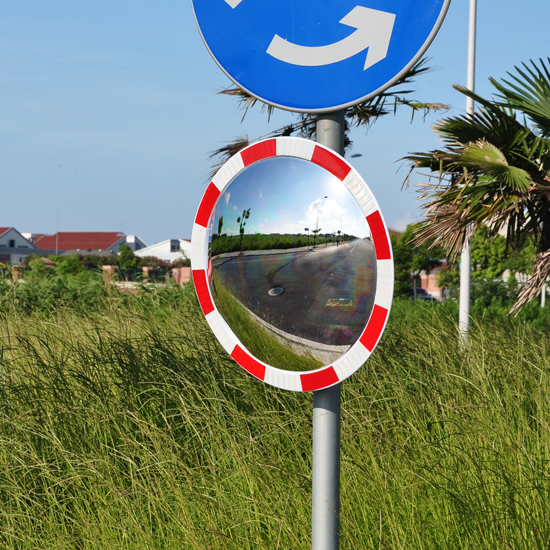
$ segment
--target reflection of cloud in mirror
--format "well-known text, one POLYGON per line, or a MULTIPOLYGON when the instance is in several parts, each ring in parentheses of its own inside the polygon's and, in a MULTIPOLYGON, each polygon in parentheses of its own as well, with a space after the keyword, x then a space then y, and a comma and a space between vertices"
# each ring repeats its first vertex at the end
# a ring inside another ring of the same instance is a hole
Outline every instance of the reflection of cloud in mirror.
POLYGON ((239 232, 238 215, 245 209, 250 208, 250 215, 245 228, 247 234, 261 233, 266 234, 274 233, 291 234, 304 233, 304 228, 309 227, 311 231, 318 226, 322 233, 341 232, 361 238, 370 235, 367 223, 355 200, 344 184, 324 169, 314 163, 291 157, 276 157, 263 160, 253 164, 238 174, 221 197, 216 210, 214 228, 220 217, 224 216, 224 233, 236 236, 239 232))
POLYGON ((305 214, 305 218, 299 221, 298 227, 309 226, 316 229, 318 220, 319 228, 324 232, 330 232, 340 229, 346 219, 346 232, 357 236, 364 231, 364 228, 356 227, 356 220, 350 219, 347 215, 347 210, 338 204, 337 200, 330 198, 324 199, 320 198, 310 204, 306 210, 305 214), (352 224, 355 229, 350 229, 352 224))

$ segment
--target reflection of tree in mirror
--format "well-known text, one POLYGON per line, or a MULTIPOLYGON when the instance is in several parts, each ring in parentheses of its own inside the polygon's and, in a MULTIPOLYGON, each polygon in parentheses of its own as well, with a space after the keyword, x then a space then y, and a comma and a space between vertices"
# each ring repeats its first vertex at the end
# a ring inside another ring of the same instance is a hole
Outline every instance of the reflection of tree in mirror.
POLYGON ((223 216, 221 216, 218 223, 218 235, 220 235, 222 234, 223 226, 223 216))
POLYGON ((313 248, 315 248, 317 243, 317 239, 318 235, 321 230, 321 228, 316 228, 316 229, 312 231, 313 235, 314 235, 313 244, 313 248))
POLYGON ((237 218, 237 222, 239 225, 240 240, 240 244, 241 254, 243 251, 243 241, 245 229, 244 228, 246 224, 246 220, 249 219, 250 215, 250 208, 246 209, 244 209, 240 217, 237 218))
MULTIPOLYGON (((225 233, 214 233, 211 248, 211 255, 216 256, 225 253, 235 253, 247 251, 252 251, 283 250, 295 248, 310 248, 310 242, 308 234, 265 234, 259 233, 244 235, 238 239, 233 236, 229 236, 225 233)), ((328 234, 323 234, 319 241, 327 246, 336 244, 337 238, 328 234)), ((350 241, 357 239, 357 237, 346 233, 345 240, 350 241)))

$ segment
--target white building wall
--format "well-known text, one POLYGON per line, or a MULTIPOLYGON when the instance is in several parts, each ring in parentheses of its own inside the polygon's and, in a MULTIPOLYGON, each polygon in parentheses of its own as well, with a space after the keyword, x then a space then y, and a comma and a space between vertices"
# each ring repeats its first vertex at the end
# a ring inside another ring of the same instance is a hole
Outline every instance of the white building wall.
POLYGON ((4 250, 8 248, 34 248, 34 246, 26 239, 14 228, 10 228, 9 230, 4 233, 0 236, 0 249, 4 250))
POLYGON ((20 265, 26 256, 36 252, 35 246, 26 239, 14 228, 11 228, 0 236, 0 262, 4 263, 7 262, 13 265, 20 265))
POLYGON ((136 256, 143 257, 154 257, 164 262, 171 263, 175 261, 190 257, 190 253, 191 245, 190 241, 182 239, 169 239, 141 249, 140 249, 135 252, 136 256))

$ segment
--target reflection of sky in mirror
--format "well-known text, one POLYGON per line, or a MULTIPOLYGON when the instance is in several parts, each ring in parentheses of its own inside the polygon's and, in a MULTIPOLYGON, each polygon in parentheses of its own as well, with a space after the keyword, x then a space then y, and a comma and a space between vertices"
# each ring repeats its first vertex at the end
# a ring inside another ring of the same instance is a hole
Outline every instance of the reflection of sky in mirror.
POLYGON ((223 232, 233 236, 239 233, 238 217, 242 215, 243 210, 250 208, 250 218, 246 221, 245 234, 259 233, 266 234, 274 233, 291 234, 311 232, 318 226, 321 234, 334 233, 340 230, 344 233, 363 238, 370 234, 366 221, 355 200, 344 184, 323 168, 311 162, 291 157, 275 157, 260 161, 243 170, 231 183, 219 199, 214 222, 214 231, 217 232, 219 219, 223 216, 223 232))

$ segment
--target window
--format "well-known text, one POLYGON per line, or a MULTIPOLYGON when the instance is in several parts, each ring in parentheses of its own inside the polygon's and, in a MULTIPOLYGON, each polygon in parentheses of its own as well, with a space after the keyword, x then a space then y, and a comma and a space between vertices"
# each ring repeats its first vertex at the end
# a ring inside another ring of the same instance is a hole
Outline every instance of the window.
POLYGON ((15 246, 15 241, 16 240, 12 239, 10 240, 9 241, 9 248, 14 248, 15 246))
POLYGON ((172 240, 170 246, 170 252, 173 253, 179 252, 180 246, 179 241, 176 241, 172 240))

